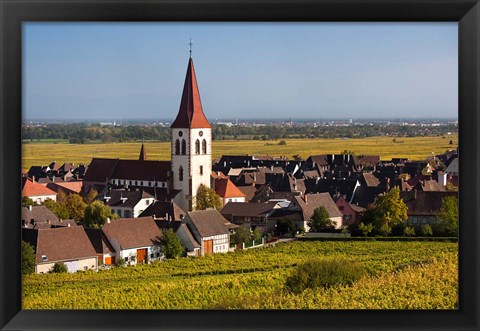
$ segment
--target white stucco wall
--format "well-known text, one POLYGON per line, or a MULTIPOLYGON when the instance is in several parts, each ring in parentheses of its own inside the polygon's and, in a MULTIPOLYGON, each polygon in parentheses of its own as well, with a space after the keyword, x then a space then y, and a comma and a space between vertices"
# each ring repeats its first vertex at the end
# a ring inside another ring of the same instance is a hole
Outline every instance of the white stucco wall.
POLYGON ((54 195, 49 195, 31 196, 27 196, 31 199, 36 203, 39 204, 43 203, 45 200, 50 199, 54 201, 56 201, 57 196, 56 194, 54 195))
MULTIPOLYGON (((90 258, 81 259, 77 260, 57 261, 50 262, 48 263, 37 264, 35 269, 36 273, 48 273, 53 267, 55 263, 56 262, 68 263, 73 264, 70 262, 78 262, 76 271, 91 270, 89 269, 96 270, 97 270, 98 266, 98 262, 97 257, 92 257, 90 258)), ((69 272, 73 272, 70 269, 69 272)))
POLYGON ((205 255, 205 250, 204 252, 205 246, 204 241, 213 240, 213 253, 227 253, 229 249, 230 241, 230 234, 224 234, 220 235, 202 238, 201 245, 201 256, 205 255))

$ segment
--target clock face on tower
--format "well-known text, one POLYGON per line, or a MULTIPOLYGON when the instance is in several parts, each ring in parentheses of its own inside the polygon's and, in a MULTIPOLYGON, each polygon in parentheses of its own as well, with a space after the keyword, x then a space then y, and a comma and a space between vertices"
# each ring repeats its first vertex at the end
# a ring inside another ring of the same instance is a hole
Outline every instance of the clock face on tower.
POLYGON ((200 131, 199 134, 200 137, 203 136, 203 131, 200 131))

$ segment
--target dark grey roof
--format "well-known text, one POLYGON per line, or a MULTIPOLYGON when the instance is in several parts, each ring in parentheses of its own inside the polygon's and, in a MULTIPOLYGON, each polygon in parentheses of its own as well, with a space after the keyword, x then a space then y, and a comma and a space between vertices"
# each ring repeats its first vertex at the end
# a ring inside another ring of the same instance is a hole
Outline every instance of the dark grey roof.
POLYGON ((154 197, 148 193, 142 190, 136 191, 137 190, 132 191, 124 190, 112 190, 108 193, 104 194, 98 196, 97 199, 103 201, 107 205, 111 207, 120 207, 133 208, 139 203, 141 199, 153 199, 154 197))
POLYGON ((233 215, 235 216, 258 217, 264 217, 271 212, 273 208, 277 205, 277 202, 256 203, 254 202, 249 203, 233 202, 228 202, 220 211, 221 214, 229 218, 233 215))
POLYGON ((156 201, 152 204, 139 215, 139 217, 150 216, 154 216, 154 218, 167 218, 167 213, 169 219, 172 218, 172 220, 181 220, 186 214, 186 212, 178 206, 175 202, 163 201, 156 201))

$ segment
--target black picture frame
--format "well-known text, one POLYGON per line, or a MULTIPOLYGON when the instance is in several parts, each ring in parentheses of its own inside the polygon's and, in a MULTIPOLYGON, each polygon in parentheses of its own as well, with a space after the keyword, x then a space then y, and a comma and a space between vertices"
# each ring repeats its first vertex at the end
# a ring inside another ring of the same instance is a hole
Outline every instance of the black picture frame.
POLYGON ((347 0, 327 1, 287 0, 259 1, 237 0, 226 1, 214 0, 178 0, 103 1, 89 0, 0 0, 1 22, 1 76, 0 207, 1 260, 0 279, 0 325, 2 330, 67 329, 101 330, 105 329, 220 330, 273 329, 277 330, 304 329, 414 329, 418 330, 435 329, 478 330, 480 325, 479 294, 479 227, 480 105, 480 3, 470 0, 391 0, 375 1, 347 0), (138 310, 133 311, 63 310, 21 310, 20 239, 19 227, 21 186, 21 114, 22 70, 21 25, 23 21, 282 21, 337 21, 368 22, 412 21, 435 22, 451 21, 459 23, 459 131, 460 179, 459 294, 459 310, 394 311, 390 310, 345 311, 329 310, 299 311, 288 310, 236 311, 192 311, 174 310, 160 311, 138 310))

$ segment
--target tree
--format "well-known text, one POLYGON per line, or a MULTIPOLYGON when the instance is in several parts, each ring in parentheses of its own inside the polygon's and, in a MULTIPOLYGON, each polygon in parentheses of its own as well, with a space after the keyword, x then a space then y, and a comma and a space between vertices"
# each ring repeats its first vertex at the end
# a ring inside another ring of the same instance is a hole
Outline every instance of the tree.
POLYGON ((404 235, 407 236, 413 236, 415 235, 415 231, 414 227, 412 227, 408 226, 404 228, 404 235))
POLYGON ((163 232, 162 238, 160 240, 160 245, 162 250, 165 255, 165 257, 170 259, 179 257, 183 253, 184 249, 178 236, 174 233, 172 229, 168 229, 163 232))
POLYGON ((64 273, 68 272, 68 270, 65 264, 60 262, 56 262, 50 271, 52 273, 64 273))
POLYGON ((26 206, 25 207, 36 205, 36 204, 33 200, 28 197, 24 196, 23 198, 22 196, 22 206, 26 206))
POLYGON ((252 240, 252 235, 249 229, 245 226, 238 226, 240 227, 236 228, 235 232, 231 237, 231 242, 232 244, 236 244, 248 242, 252 240))
POLYGON ((382 226, 384 230, 385 230, 403 222, 408 218, 407 214, 408 208, 400 196, 400 190, 397 188, 392 188, 389 192, 382 196, 379 196, 376 201, 375 225, 377 229, 381 232, 382 226))
POLYGON ((112 219, 116 219, 119 217, 113 213, 111 209, 100 201, 95 201, 85 208, 84 217, 84 226, 88 228, 100 228, 104 225, 108 218, 112 219))
POLYGON ((261 230, 257 227, 253 232, 252 236, 253 240, 257 243, 260 243, 262 240, 263 234, 261 230))
POLYGON ((321 206, 314 210, 311 220, 307 223, 310 228, 311 233, 312 232, 319 232, 328 230, 332 230, 335 228, 336 222, 332 221, 328 212, 325 207, 321 206))
POLYGON ((50 199, 46 199, 42 204, 55 214, 58 218, 63 219, 68 219, 69 217, 69 213, 64 204, 61 204, 55 201, 50 199))
POLYGON ((202 184, 199 186, 195 200, 196 200, 196 210, 204 210, 208 208, 214 208, 218 210, 222 208, 220 197, 213 189, 209 188, 202 184))
POLYGON ((64 203, 64 205, 67 210, 69 214, 69 218, 73 219, 77 222, 80 222, 83 218, 85 209, 87 206, 80 195, 76 194, 69 194, 66 199, 64 203))
POLYGON ((36 259, 34 249, 30 244, 23 241, 22 242, 22 248, 21 246, 22 252, 22 274, 26 275, 27 274, 31 274, 35 272, 35 264, 36 266, 35 259, 36 259))
POLYGON ((427 224, 422 227, 422 233, 428 241, 428 236, 433 234, 431 226, 428 224, 427 224))
POLYGON ((456 196, 447 196, 442 199, 442 205, 437 215, 437 216, 440 221, 439 227, 442 232, 446 235, 458 236, 458 200, 456 196))
POLYGON ((385 237, 389 235, 391 233, 392 229, 387 223, 385 223, 381 225, 379 229, 378 229, 381 234, 385 237))
POLYGON ((373 224, 365 224, 362 222, 361 222, 358 227, 361 232, 362 232, 365 237, 365 241, 368 235, 373 229, 374 228, 373 224))
POLYGON ((296 230, 293 222, 294 221, 290 220, 281 219, 277 221, 276 226, 276 234, 280 236, 283 236, 287 234, 292 235, 294 234, 296 230))
POLYGON ((98 193, 95 189, 91 188, 89 192, 84 194, 83 197, 84 202, 87 204, 91 204, 95 199, 98 195, 98 193))

